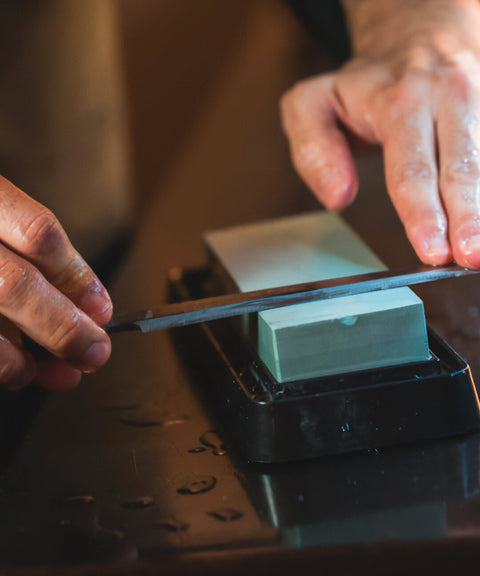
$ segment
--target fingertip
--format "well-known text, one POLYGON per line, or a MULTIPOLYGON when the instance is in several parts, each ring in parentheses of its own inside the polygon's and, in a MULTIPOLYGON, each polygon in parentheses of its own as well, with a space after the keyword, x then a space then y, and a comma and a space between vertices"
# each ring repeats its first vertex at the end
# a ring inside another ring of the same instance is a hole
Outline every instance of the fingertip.
POLYGON ((91 373, 96 371, 107 362, 111 354, 111 342, 109 337, 104 332, 105 336, 103 340, 95 342, 88 348, 82 359, 82 371, 85 373, 91 373))
POLYGON ((352 203, 356 196, 358 189, 358 176, 348 148, 341 146, 331 150, 328 156, 315 146, 312 146, 308 155, 303 152, 297 152, 294 158, 294 163, 299 174, 322 204, 331 210, 342 210, 352 203))
POLYGON ((330 210, 335 211, 340 211, 344 209, 352 203, 357 195, 358 187, 358 182, 355 174, 354 176, 343 180, 333 179, 315 192, 320 201, 330 210))
POLYGON ((444 265, 452 262, 453 257, 451 248, 446 238, 440 235, 441 236, 435 236, 424 240, 420 242, 413 240, 412 244, 417 253, 418 256, 423 263, 434 266, 439 265, 444 265))
POLYGON ((10 391, 17 391, 29 385, 35 378, 37 374, 37 365, 31 354, 19 348, 2 336, 0 336, 1 357, 0 383, 0 387, 10 391))
POLYGON ((465 240, 460 242, 455 253, 455 259, 459 265, 472 269, 480 269, 480 235, 474 235, 465 240))
POLYGON ((97 278, 93 278, 87 285, 81 294, 76 298, 72 298, 76 305, 100 326, 105 324, 110 321, 113 313, 113 305, 110 297, 106 289, 103 285, 97 278))
POLYGON ((420 260, 427 265, 444 265, 452 262, 453 258, 452 249, 447 236, 447 228, 438 214, 436 215, 429 212, 420 213, 416 212, 415 217, 404 222, 406 233, 411 244, 420 260))

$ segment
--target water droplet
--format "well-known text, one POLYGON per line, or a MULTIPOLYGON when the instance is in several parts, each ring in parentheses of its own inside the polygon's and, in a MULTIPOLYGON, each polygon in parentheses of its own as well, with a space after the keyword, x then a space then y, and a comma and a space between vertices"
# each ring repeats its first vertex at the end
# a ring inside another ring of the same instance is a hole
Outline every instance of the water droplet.
POLYGON ((200 436, 199 441, 205 446, 212 449, 212 453, 215 455, 222 456, 228 454, 225 446, 215 430, 208 430, 200 436))
POLYGON ((340 427, 341 432, 345 433, 350 431, 350 427, 349 423, 346 423, 340 427))
POLYGON ((186 532, 189 528, 189 524, 175 518, 161 520, 154 523, 154 526, 161 528, 169 532, 186 532))
POLYGON ((175 418, 163 419, 152 416, 145 415, 143 416, 133 416, 124 416, 119 418, 120 422, 127 425, 134 427, 146 428, 149 427, 169 427, 181 424, 187 420, 184 418, 175 418))
POLYGON ((235 521, 243 517, 243 513, 239 511, 232 508, 224 508, 208 512, 207 514, 212 517, 220 521, 225 522, 230 522, 235 521))
POLYGON ((186 421, 185 420, 184 418, 171 418, 173 419, 164 420, 162 425, 165 427, 175 426, 176 425, 182 424, 186 421))
POLYGON ((340 323, 346 326, 352 326, 356 324, 358 320, 358 316, 345 316, 347 317, 340 318, 340 323))
POLYGON ((207 492, 211 490, 215 487, 216 483, 216 478, 213 476, 207 475, 198 477, 194 480, 187 484, 177 489, 177 493, 187 495, 193 495, 207 492))
POLYGON ((141 496, 139 497, 135 497, 128 500, 123 501, 122 506, 126 508, 133 509, 141 509, 149 507, 154 505, 155 501, 153 497, 149 496, 141 496))
POLYGON ((87 505, 95 503, 96 499, 93 495, 77 495, 64 498, 60 501, 60 505, 64 506, 68 506, 87 505))
POLYGON ((189 453, 201 453, 206 451, 206 448, 202 446, 198 446, 200 447, 195 447, 191 449, 188 450, 189 453))

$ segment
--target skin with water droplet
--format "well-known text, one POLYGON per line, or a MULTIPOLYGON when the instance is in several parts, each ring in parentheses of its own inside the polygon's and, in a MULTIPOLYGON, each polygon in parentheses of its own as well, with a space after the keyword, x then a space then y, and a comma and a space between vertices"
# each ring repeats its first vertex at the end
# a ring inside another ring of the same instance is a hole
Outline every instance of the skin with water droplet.
POLYGON ((200 447, 195 447, 191 449, 188 450, 189 453, 201 453, 206 451, 206 448, 202 446, 198 446, 200 447))

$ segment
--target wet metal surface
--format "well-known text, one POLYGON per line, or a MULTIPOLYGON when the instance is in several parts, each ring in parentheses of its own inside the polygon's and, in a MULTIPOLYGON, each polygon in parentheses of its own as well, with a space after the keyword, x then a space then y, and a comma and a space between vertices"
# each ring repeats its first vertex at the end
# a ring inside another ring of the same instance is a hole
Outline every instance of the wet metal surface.
MULTIPOLYGON (((0 566, 70 566, 93 562, 106 567, 120 561, 125 566, 146 562, 165 563, 167 558, 192 558, 200 551, 214 560, 221 551, 231 551, 232 562, 268 551, 270 566, 286 552, 301 549, 301 561, 316 553, 340 554, 338 546, 376 545, 376 562, 390 562, 389 542, 426 546, 431 540, 454 544, 466 538, 480 538, 479 434, 414 445, 356 453, 282 465, 254 465, 244 462, 203 405, 167 331, 148 335, 115 334, 111 361, 101 372, 87 377, 77 390, 45 396, 35 389, 21 396, 3 395, 3 459, 0 474, 0 566)), ((476 379, 480 376, 478 278, 466 278, 423 287, 419 294, 424 298, 429 322, 469 361, 476 379)), ((148 305, 153 287, 159 301, 165 300, 169 258, 186 262, 189 253, 165 254, 165 260, 153 268, 150 263, 153 250, 157 259, 160 229, 154 216, 144 231, 145 236, 127 262, 112 295, 125 308, 148 305)), ((354 226, 379 252, 387 264, 407 265, 412 256, 398 229, 394 234, 395 251, 390 243, 393 217, 386 207, 383 216, 364 221, 365 205, 350 209, 349 217, 354 226)), ((346 420, 343 433, 350 433, 346 420)))
MULTIPOLYGON (((480 536, 479 434, 398 448, 380 449, 290 464, 265 466, 246 464, 219 431, 201 403, 167 332, 144 336, 129 334, 115 336, 112 362, 100 373, 87 379, 80 388, 64 394, 51 394, 40 406, 26 437, 3 467, 0 483, 0 565, 73 565, 86 562, 136 564, 143 561, 161 561, 162 554, 187 554, 201 551, 215 554, 219 550, 246 551, 268 549, 271 553, 299 549, 315 550, 337 545, 460 539, 480 536)), ((464 306, 461 328, 454 328, 460 316, 451 315, 459 286, 453 285, 439 294, 449 305, 434 316, 440 329, 446 316, 445 331, 472 357, 474 370, 478 370, 475 341, 462 333, 474 331, 480 319, 472 310, 474 299, 464 306)))

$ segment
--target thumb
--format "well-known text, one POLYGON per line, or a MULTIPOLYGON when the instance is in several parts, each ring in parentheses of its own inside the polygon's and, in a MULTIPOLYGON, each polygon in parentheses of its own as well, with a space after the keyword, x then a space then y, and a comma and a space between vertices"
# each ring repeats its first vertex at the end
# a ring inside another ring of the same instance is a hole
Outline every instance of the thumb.
POLYGON ((330 210, 341 210, 353 201, 357 192, 358 180, 350 149, 344 134, 340 129, 333 103, 333 89, 334 77, 329 74, 298 83, 283 96, 281 102, 281 115, 283 127, 289 141, 292 160, 297 172, 321 202, 330 210))

